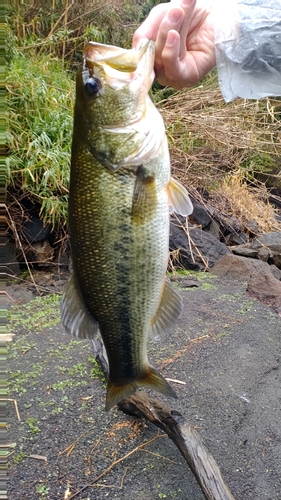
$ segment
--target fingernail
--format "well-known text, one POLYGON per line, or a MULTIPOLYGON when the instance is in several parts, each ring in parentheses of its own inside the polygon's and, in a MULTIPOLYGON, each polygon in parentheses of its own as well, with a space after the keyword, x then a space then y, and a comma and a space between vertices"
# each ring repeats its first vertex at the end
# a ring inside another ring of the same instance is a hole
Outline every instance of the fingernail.
POLYGON ((181 6, 183 7, 187 7, 192 4, 194 0, 182 0, 181 2, 181 6))
POLYGON ((168 14, 168 20, 172 23, 177 24, 180 20, 182 17, 182 12, 179 10, 171 10, 168 14))
POLYGON ((174 45, 175 41, 175 36, 174 38, 173 33, 169 32, 171 33, 168 33, 166 41, 166 46, 171 47, 174 45))

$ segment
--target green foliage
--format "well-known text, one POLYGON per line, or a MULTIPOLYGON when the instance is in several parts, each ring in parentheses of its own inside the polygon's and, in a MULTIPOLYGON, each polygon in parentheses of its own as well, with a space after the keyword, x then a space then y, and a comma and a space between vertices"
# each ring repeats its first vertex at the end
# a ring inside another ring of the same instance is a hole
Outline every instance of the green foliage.
POLYGON ((85 42, 92 40, 98 42, 126 47, 131 45, 132 36, 140 21, 144 7, 156 2, 147 2, 142 6, 128 2, 122 5, 113 5, 106 2, 93 1, 92 3, 73 3, 66 8, 64 4, 55 3, 51 6, 47 3, 31 8, 26 4, 10 6, 7 18, 9 29, 17 46, 32 55, 39 54, 51 54, 69 62, 79 61, 80 65, 81 53, 85 42))
POLYGON ((40 498, 42 498, 47 496, 50 489, 49 487, 44 484, 40 484, 36 486, 36 492, 40 494, 40 498))
POLYGON ((140 17, 140 21, 142 21, 147 17, 149 13, 152 8, 160 3, 166 3, 170 1, 171 0, 149 0, 143 3, 141 12, 140 17))
POLYGON ((155 81, 152 86, 150 93, 154 103, 158 103, 170 97, 179 91, 173 88, 168 86, 164 87, 159 84, 159 82, 155 81))
POLYGON ((23 452, 20 452, 16 455, 15 455, 14 459, 14 463, 17 464, 19 464, 26 456, 27 455, 23 452))
MULTIPOLYGON (((38 297, 28 303, 16 305, 8 312, 10 329, 12 331, 19 326, 27 332, 37 332, 44 328, 53 326, 60 321, 60 312, 59 307, 61 296, 57 294, 51 294, 43 297, 38 297)), ((34 347, 33 343, 24 342, 21 346, 22 351, 30 349, 34 347)))
MULTIPOLYGON (((131 45, 132 35, 137 26, 141 9, 140 5, 116 7, 98 2, 81 4, 72 4, 66 9, 65 4, 55 2, 52 6, 45 4, 32 7, 26 4, 8 6, 6 47, 7 63, 7 106, 9 110, 7 132, 8 158, 7 162, 8 180, 8 192, 13 199, 30 200, 39 207, 40 216, 45 223, 51 223, 53 228, 61 229, 67 221, 67 210, 70 156, 75 90, 75 71, 81 64, 81 56, 84 43, 90 40, 127 47, 131 45)), ((20 234, 21 218, 16 216, 12 209, 11 215, 20 234)))
POLYGON ((53 226, 65 223, 67 211, 67 198, 69 179, 70 150, 72 127, 72 116, 74 97, 74 84, 72 76, 64 69, 61 62, 45 55, 36 58, 30 59, 19 53, 11 61, 7 78, 9 114, 7 132, 7 142, 10 153, 8 161, 8 183, 40 202, 43 221, 51 222, 53 226))
POLYGON ((26 423, 29 429, 29 431, 35 434, 36 434, 40 432, 40 429, 37 424, 38 422, 36 418, 31 417, 26 419, 26 423))
POLYGON ((276 162, 274 158, 269 154, 265 152, 253 152, 245 158, 241 163, 242 168, 248 176, 252 176, 253 177, 255 173, 272 173, 276 166, 276 162))
POLYGON ((281 160, 266 152, 258 152, 254 151, 249 154, 241 163, 241 171, 247 181, 255 183, 257 181, 264 183, 268 187, 275 187, 280 189, 281 185, 281 178, 280 161, 281 160))

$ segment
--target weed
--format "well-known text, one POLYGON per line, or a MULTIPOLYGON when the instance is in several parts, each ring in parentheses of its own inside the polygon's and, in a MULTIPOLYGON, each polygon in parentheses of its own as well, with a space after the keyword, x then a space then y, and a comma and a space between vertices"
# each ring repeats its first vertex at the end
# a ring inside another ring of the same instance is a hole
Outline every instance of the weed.
POLYGON ((86 363, 82 363, 80 362, 68 369, 67 368, 67 372, 69 375, 73 375, 78 374, 81 376, 86 376, 87 374, 87 365, 86 363))
POLYGON ((93 365, 90 371, 90 377, 93 379, 101 379, 104 384, 106 381, 105 377, 98 363, 94 357, 95 356, 89 356, 88 358, 88 362, 92 363, 93 365))
POLYGON ((231 334, 223 332, 215 335, 215 339, 220 339, 226 337, 230 335, 231 334))
POLYGON ((238 169, 236 172, 226 177, 220 189, 221 195, 227 198, 229 206, 231 207, 231 213, 235 216, 247 226, 248 221, 252 220, 256 222, 260 232, 264 232, 280 230, 280 228, 276 220, 276 214, 274 208, 268 201, 268 194, 265 189, 262 189, 262 186, 249 188, 249 187, 242 169, 238 169))
MULTIPOLYGON (((50 9, 42 4, 31 10, 22 4, 9 8, 7 17, 8 25, 7 78, 9 114, 7 132, 7 146, 11 153, 7 159, 8 175, 8 190, 15 200, 21 193, 21 201, 32 202, 38 209, 43 220, 57 228, 66 225, 69 178, 70 149, 72 132, 75 78, 69 67, 75 70, 81 63, 81 53, 86 40, 93 39, 102 43, 125 46, 129 45, 141 11, 141 6, 115 8, 110 5, 77 5, 73 3, 67 10, 67 16, 63 15, 59 5, 50 9), (124 30, 124 23, 128 26, 124 30), (65 27, 66 16, 68 21, 65 27)), ((12 205, 12 216, 20 230, 20 222, 13 212, 12 205)), ((23 203, 21 213, 25 214, 25 203, 23 203)))
MULTIPOLYGON (((20 327, 29 332, 36 332, 40 331, 44 328, 50 327, 56 325, 60 320, 60 313, 59 306, 61 298, 60 294, 52 294, 42 297, 38 297, 31 301, 25 304, 14 305, 8 313, 8 318, 10 322, 10 333, 14 329, 20 327)), ((35 347, 36 343, 32 341, 29 343, 19 343, 21 352, 27 351, 35 347)), ((14 343, 13 342, 12 349, 18 344, 14 343)))
POLYGON ((40 484, 36 486, 36 492, 40 494, 41 497, 45 497, 47 496, 50 489, 49 487, 43 484, 40 484))
POLYGON ((52 415, 57 415, 63 412, 65 410, 61 407, 58 407, 54 409, 49 413, 52 415))
POLYGON ((56 383, 52 384, 53 385, 48 388, 55 390, 56 391, 63 391, 68 388, 72 388, 82 386, 84 386, 88 384, 87 380, 82 380, 76 381, 69 379, 66 380, 60 381, 56 383))
POLYGON ((19 464, 26 456, 27 455, 23 452, 20 452, 16 455, 15 455, 14 459, 14 463, 17 464, 19 464))
POLYGON ((36 363, 32 366, 33 370, 29 372, 22 372, 21 370, 17 370, 9 373, 10 385, 11 391, 17 394, 22 394, 26 392, 26 386, 32 386, 37 385, 38 377, 42 371, 43 367, 42 361, 38 363, 36 363))
POLYGON ((37 424, 37 419, 32 417, 28 418, 27 417, 26 423, 29 429, 29 431, 33 433, 33 434, 37 434, 37 433, 41 432, 40 429, 37 424))
POLYGON ((41 407, 46 407, 53 406, 57 403, 56 402, 53 398, 52 400, 46 402, 42 401, 39 402, 38 400, 38 402, 41 407))
POLYGON ((202 284, 202 289, 206 291, 212 290, 215 289, 215 286, 210 283, 205 282, 205 283, 202 284))

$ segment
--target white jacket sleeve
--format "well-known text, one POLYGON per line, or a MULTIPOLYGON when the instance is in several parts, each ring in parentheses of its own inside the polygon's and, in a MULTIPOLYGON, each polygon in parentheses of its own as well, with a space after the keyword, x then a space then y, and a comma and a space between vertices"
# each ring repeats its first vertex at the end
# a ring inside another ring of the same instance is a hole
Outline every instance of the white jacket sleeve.
POLYGON ((216 56, 219 82, 222 93, 227 103, 237 97, 257 99, 268 96, 281 96, 281 0, 212 0, 216 56))

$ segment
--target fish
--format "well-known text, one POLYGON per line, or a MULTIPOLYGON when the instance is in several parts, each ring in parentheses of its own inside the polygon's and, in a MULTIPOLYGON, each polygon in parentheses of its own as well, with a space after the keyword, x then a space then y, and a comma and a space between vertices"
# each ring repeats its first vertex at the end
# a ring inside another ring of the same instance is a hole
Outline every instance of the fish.
POLYGON ((170 212, 175 211, 183 215, 191 214, 192 205, 186 189, 177 180, 172 178, 168 145, 163 118, 148 95, 154 79, 155 42, 147 39, 133 49, 125 49, 89 41, 84 49, 81 68, 77 71, 72 146, 68 221, 69 225, 72 260, 72 274, 63 294, 61 309, 62 322, 67 332, 79 338, 94 339, 97 335, 101 335, 108 359, 109 369, 105 410, 108 410, 141 387, 155 390, 168 396, 177 397, 174 390, 163 376, 148 362, 147 347, 148 337, 160 338, 171 329, 182 310, 182 302, 179 294, 166 278, 169 252, 169 224, 170 212))

